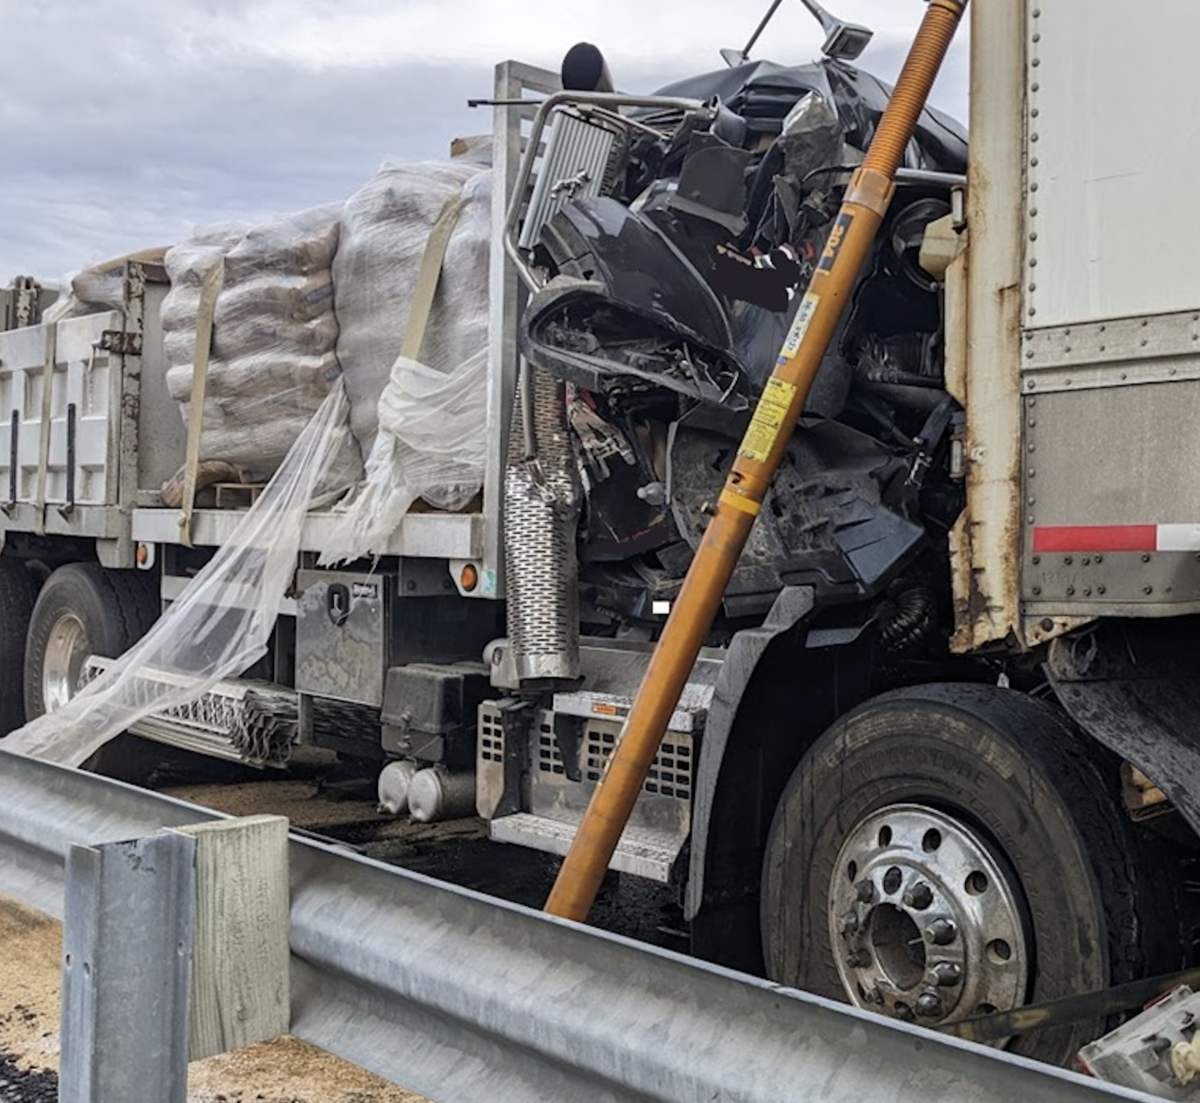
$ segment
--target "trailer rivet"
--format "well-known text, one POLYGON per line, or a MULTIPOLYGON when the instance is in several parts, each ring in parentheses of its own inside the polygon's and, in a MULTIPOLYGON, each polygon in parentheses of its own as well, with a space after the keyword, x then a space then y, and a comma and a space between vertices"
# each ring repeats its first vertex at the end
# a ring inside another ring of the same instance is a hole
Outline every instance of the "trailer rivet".
POLYGON ((1091 587, 1085 587, 1083 591, 1083 596, 1091 596, 1092 591, 1091 587))
POLYGON ((1066 590, 1066 596, 1070 597, 1074 596, 1076 591, 1074 586, 1068 586, 1066 590))
POLYGON ((1144 563, 1149 563, 1151 560, 1151 554, 1143 554, 1141 557, 1141 561, 1144 563))
POLYGON ((1073 564, 1073 557, 1068 555, 1069 556, 1065 556, 1063 561, 1065 565, 1069 566, 1073 564))
POLYGON ((1042 592, 1042 588, 1039 586, 1034 586, 1032 589, 1033 596, 1040 596, 1042 592))
POLYGON ((1144 586, 1143 589, 1143 593, 1148 596, 1153 593, 1153 586, 1144 586))
POLYGON ((1103 555, 1097 554, 1094 558, 1094 562, 1097 564, 1101 564, 1103 561, 1103 555))
POLYGON ((1081 565, 1086 566, 1090 565, 1091 559, 1085 556, 1081 560, 1081 565))
POLYGON ((1034 555, 1032 558, 1033 565, 1039 565, 1041 561, 1040 555, 1034 555))
POLYGON ((1051 618, 1047 617, 1042 619, 1040 623, 1040 627, 1042 631, 1047 633, 1052 632, 1055 626, 1054 622, 1051 618))
POLYGON ((1100 595, 1104 595, 1106 592, 1106 585, 1099 585, 1097 588, 1097 593, 1100 595))

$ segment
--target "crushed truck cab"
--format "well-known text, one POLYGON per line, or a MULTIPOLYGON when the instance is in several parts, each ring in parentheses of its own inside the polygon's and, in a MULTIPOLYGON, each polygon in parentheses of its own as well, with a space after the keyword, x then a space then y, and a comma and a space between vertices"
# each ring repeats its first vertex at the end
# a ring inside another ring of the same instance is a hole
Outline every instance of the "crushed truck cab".
MULTIPOLYGON (((496 67, 492 145, 438 167, 438 189, 413 168, 394 168, 321 223, 322 252, 280 296, 312 347, 307 405, 259 420, 221 406, 227 385, 264 385, 252 340, 234 341, 233 316, 261 335, 269 303, 251 292, 270 234, 137 255, 102 273, 118 291, 98 308, 59 313, 29 279, 5 292, 0 349, 0 676, 24 692, 0 697, 0 733, 62 706, 193 594, 192 579, 243 533, 269 474, 215 430, 238 428, 238 448, 263 446, 344 385, 352 504, 325 490, 299 518, 269 640, 251 666, 131 722, 101 766, 144 760, 147 741, 276 768, 306 742, 375 764, 388 810, 425 819, 480 815, 497 841, 565 855, 622 734, 638 686, 738 454, 766 457, 779 348, 807 326, 811 280, 835 261, 847 227, 838 212, 892 92, 855 60, 870 32, 827 16, 825 55, 810 64, 776 64, 726 50, 728 65, 645 96, 619 93, 594 47, 573 51, 561 75, 509 61, 496 67), (391 237, 411 279, 376 299, 389 264, 375 266, 359 226, 391 237)), ((612 870, 673 886, 698 954, 902 1020, 935 1026, 1105 988, 1192 965, 1196 911, 1184 878, 1200 829, 1196 615, 1200 612, 1200 494, 1189 463, 1200 394, 1200 269, 1192 255, 1194 206, 1183 188, 1196 154, 1174 110, 1148 108, 1117 75, 1155 66, 1159 105, 1194 102, 1183 53, 1200 15, 1172 9, 1173 35, 1134 37, 1112 1, 979 3, 972 5, 970 130, 935 110, 921 112, 889 205, 611 862, 612 870)), ((1062 1063, 1105 1029, 1100 1012, 1008 1038, 1013 1050, 1062 1063)), ((221 576, 217 615, 264 598, 253 579, 221 576)), ((128 676, 188 688, 187 676, 148 664, 128 676)))

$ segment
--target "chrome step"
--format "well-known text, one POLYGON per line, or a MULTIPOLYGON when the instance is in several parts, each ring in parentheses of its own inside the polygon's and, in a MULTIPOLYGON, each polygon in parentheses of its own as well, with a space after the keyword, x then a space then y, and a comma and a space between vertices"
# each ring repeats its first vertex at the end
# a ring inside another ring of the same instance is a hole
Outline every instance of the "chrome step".
MULTIPOLYGON (((610 863, 610 868, 662 883, 669 882, 672 867, 681 849, 681 841, 677 833, 630 825, 625 829, 610 863)), ((534 850, 565 856, 575 835, 578 824, 527 813, 517 813, 490 821, 490 837, 495 841, 518 844, 534 850)))

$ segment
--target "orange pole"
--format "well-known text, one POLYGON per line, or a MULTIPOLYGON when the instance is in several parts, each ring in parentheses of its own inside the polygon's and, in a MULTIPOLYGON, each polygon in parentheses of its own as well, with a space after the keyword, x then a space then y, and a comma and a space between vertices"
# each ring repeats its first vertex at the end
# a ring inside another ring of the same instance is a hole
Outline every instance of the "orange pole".
POLYGON ((719 501, 653 654, 617 744, 598 783, 545 906, 547 913, 581 921, 586 918, 637 798, 762 503, 893 195, 896 174, 968 0, 930 0, 921 26, 863 164, 853 176, 820 261, 759 402, 719 501))

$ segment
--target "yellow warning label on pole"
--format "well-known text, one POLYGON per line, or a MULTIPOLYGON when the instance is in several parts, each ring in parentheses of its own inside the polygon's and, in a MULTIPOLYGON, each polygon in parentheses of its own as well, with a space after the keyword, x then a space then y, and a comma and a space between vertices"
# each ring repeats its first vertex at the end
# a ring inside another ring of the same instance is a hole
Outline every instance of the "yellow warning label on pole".
POLYGON ((739 450, 739 455, 761 463, 766 461, 778 435, 796 392, 794 385, 776 376, 768 380, 739 450))

